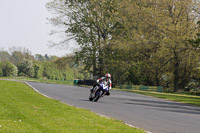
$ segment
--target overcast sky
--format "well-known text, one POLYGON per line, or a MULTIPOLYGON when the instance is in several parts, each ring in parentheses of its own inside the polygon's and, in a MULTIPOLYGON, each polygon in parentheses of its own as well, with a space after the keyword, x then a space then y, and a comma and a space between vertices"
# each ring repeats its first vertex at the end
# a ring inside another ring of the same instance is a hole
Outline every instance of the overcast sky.
POLYGON ((62 56, 66 54, 68 52, 65 50, 59 50, 55 48, 51 48, 47 47, 48 41, 53 41, 57 37, 48 35, 52 29, 53 28, 46 19, 47 18, 51 17, 51 15, 47 10, 45 6, 46 2, 50 1, 48 0, 0 0, 0 48, 5 48, 3 49, 8 50, 9 47, 16 46, 25 47, 29 49, 32 53, 33 54, 40 54, 45 55, 43 54, 62 56))

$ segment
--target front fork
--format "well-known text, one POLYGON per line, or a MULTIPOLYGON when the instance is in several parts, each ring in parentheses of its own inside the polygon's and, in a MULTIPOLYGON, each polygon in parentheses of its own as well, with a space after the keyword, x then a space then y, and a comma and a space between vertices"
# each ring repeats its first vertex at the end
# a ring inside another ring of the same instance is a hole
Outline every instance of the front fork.
POLYGON ((102 97, 108 92, 108 88, 105 87, 106 89, 103 88, 103 86, 101 86, 101 90, 102 92, 101 97, 102 97))
POLYGON ((92 96, 94 96, 97 90, 98 90, 98 86, 94 86, 96 87, 92 87, 90 91, 92 96))

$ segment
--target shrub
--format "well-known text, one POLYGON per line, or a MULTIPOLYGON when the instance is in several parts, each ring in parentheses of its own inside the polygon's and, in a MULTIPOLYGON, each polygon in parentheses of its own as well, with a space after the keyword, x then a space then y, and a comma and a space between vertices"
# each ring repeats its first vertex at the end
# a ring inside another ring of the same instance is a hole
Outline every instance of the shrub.
POLYGON ((35 78, 39 79, 43 77, 43 71, 44 69, 42 65, 36 62, 35 61, 33 66, 34 70, 34 78, 35 78))
POLYGON ((8 61, 6 61, 2 63, 2 66, 3 76, 8 77, 16 77, 18 72, 18 70, 16 66, 12 63, 8 61))
POLYGON ((28 60, 24 60, 16 67, 18 67, 19 73, 19 74, 24 75, 30 77, 34 77, 34 73, 33 62, 28 60))

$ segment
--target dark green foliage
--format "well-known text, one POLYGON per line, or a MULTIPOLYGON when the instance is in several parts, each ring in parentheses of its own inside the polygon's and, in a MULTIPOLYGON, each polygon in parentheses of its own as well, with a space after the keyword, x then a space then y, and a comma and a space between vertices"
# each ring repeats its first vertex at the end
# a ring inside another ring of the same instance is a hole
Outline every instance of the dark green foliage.
POLYGON ((74 80, 75 78, 80 79, 84 79, 84 77, 88 77, 88 73, 87 72, 83 70, 83 66, 80 66, 80 67, 76 65, 74 55, 70 55, 65 57, 59 58, 56 56, 49 56, 46 54, 43 56, 39 54, 36 55, 36 60, 32 60, 32 56, 33 57, 30 53, 31 52, 24 51, 26 52, 21 52, 20 49, 16 49, 14 46, 11 51, 12 55, 11 57, 7 51, 0 51, 1 56, 0 60, 5 60, 0 65, 0 77, 3 76, 5 77, 10 76, 23 76, 33 78, 41 79, 62 80, 74 80), (15 69, 14 63, 10 63, 13 62, 17 65, 18 69, 15 69))
POLYGON ((85 69, 84 71, 84 66, 82 65, 78 65, 78 64, 74 55, 69 55, 64 57, 63 57, 56 60, 54 62, 58 68, 65 72, 64 77, 68 77, 65 79, 69 80, 78 79, 87 79, 90 77, 88 76, 89 74, 85 69))
POLYGON ((74 75, 75 77, 73 70, 74 69, 72 69, 68 67, 68 69, 67 67, 64 71, 63 69, 64 73, 63 71, 63 76, 65 80, 74 80, 74 75))
POLYGON ((142 77, 141 70, 139 69, 141 69, 139 65, 134 64, 132 65, 131 66, 131 67, 129 71, 128 81, 129 81, 134 84, 136 85, 140 85, 142 83, 141 80, 142 82, 142 77))
POLYGON ((8 77, 16 77, 18 72, 18 70, 16 66, 10 62, 8 61, 4 61, 3 63, 2 61, 2 66, 3 76, 8 77))
POLYGON ((60 75, 57 73, 59 73, 57 69, 53 67, 55 66, 53 64, 49 62, 45 62, 44 64, 43 62, 44 67, 43 76, 49 79, 56 80, 54 79, 58 79, 61 78, 56 76, 60 75))
POLYGON ((46 54, 43 56, 39 54, 35 54, 35 59, 31 54, 31 53, 28 49, 19 47, 11 47, 13 48, 9 48, 11 55, 6 51, 2 50, 0 50, 0 77, 3 76, 17 76, 16 73, 17 72, 18 76, 23 76, 32 78, 43 79, 62 80, 74 80, 75 77, 79 79, 83 79, 84 77, 82 73, 87 77, 87 72, 83 71, 83 68, 76 65, 74 55, 70 55, 65 57, 60 58, 56 56, 51 56, 46 54), (19 71, 18 72, 16 71, 15 67, 12 67, 13 63, 17 65, 19 71), (14 71, 14 73, 11 72, 14 71))
POLYGON ((74 78, 74 74, 73 70, 69 67, 66 67, 61 69, 58 67, 57 66, 54 62, 44 62, 43 65, 44 69, 43 74, 43 76, 49 79, 56 80, 73 80, 74 78))
POLYGON ((33 69, 34 67, 34 78, 35 78, 39 79, 43 77, 43 71, 44 69, 41 63, 37 62, 34 62, 33 69))
POLYGON ((19 64, 17 65, 18 69, 19 76, 23 76, 34 77, 34 73, 33 62, 28 60, 24 60, 19 64))

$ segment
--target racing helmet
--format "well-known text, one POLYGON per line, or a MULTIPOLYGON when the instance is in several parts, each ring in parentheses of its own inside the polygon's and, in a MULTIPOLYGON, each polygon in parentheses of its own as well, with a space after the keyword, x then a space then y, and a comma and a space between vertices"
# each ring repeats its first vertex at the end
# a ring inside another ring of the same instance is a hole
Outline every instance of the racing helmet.
POLYGON ((104 76, 107 78, 111 78, 111 74, 108 73, 104 76))

